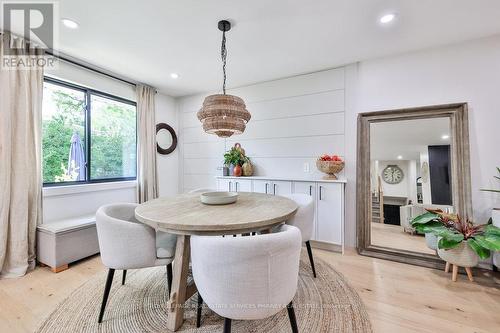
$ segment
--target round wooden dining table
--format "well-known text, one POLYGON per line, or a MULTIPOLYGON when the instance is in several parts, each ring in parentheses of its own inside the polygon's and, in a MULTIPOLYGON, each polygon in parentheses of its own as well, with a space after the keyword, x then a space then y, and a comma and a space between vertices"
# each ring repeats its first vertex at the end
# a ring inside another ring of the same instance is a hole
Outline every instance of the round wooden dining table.
POLYGON ((268 232, 272 227, 285 222, 295 214, 298 208, 297 204, 292 200, 284 197, 258 193, 239 192, 238 199, 236 203, 225 205, 206 205, 200 202, 200 193, 185 194, 169 197, 154 199, 139 205, 135 211, 135 217, 141 222, 161 231, 177 234, 176 250, 173 265, 173 275, 172 288, 167 306, 169 313, 167 327, 171 330, 175 331, 181 327, 184 319, 184 304, 197 290, 194 283, 188 284, 188 277, 190 254, 190 235, 211 235, 215 236, 241 234, 245 235, 259 231, 263 233, 268 232))

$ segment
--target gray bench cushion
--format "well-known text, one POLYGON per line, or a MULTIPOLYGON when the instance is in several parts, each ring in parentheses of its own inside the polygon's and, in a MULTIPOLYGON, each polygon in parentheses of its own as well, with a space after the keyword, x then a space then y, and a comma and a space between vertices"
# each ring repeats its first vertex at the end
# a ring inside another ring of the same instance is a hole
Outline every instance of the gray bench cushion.
POLYGON ((77 230, 84 229, 90 227, 95 226, 95 215, 90 215, 68 219, 41 224, 37 228, 40 232, 59 234, 76 231, 77 230))

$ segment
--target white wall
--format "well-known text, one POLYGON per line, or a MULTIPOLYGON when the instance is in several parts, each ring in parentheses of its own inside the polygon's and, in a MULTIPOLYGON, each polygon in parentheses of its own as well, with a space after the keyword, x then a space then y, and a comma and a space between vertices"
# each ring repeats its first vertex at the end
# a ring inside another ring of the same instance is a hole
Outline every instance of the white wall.
POLYGON ((227 92, 244 98, 252 117, 244 133, 226 140, 204 133, 196 116, 206 94, 183 98, 180 100, 182 156, 181 180, 183 191, 199 187, 216 187, 214 175, 221 174, 217 167, 222 165, 224 152, 238 141, 251 158, 255 168, 255 176, 274 176, 308 178, 321 177, 321 173, 315 169, 315 158, 324 153, 344 156, 344 68, 331 70, 272 81, 235 89, 227 92), (308 164, 310 170, 304 173, 304 164, 308 164))
POLYGON ((136 101, 135 88, 131 85, 125 83, 96 73, 63 61, 58 60, 55 68, 46 70, 44 75, 56 78, 61 80, 104 92, 133 101, 136 101))
MULTIPOLYGON (((178 148, 170 154, 166 155, 157 154, 157 177, 159 189, 159 196, 170 196, 178 193, 179 163, 179 150, 178 148)), ((155 100, 156 106, 156 123, 164 122, 171 126, 178 134, 178 116, 177 107, 175 99, 169 96, 158 93, 155 100)))

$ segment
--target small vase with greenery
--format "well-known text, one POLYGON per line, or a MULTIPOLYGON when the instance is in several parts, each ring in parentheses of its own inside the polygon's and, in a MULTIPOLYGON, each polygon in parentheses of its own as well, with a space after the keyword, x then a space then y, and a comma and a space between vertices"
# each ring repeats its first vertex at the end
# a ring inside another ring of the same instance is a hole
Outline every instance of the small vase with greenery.
POLYGON ((232 147, 229 151, 224 154, 224 164, 228 166, 232 165, 234 166, 239 165, 241 166, 245 161, 244 156, 238 148, 232 147))
POLYGON ((491 251, 500 251, 500 229, 492 225, 490 220, 486 225, 473 224, 470 220, 461 218, 455 214, 450 214, 446 213, 441 210, 429 210, 427 212, 413 219, 411 223, 418 233, 431 233, 435 235, 439 238, 438 245, 438 250, 450 250, 464 246, 463 243, 476 253, 479 258, 486 259, 491 255, 491 251))
POLYGON ((246 162, 245 157, 241 150, 242 149, 240 149, 236 147, 232 147, 229 151, 224 154, 224 164, 229 167, 229 172, 231 176, 237 176, 241 175, 241 166, 246 162), (235 171, 236 168, 236 173, 235 171))

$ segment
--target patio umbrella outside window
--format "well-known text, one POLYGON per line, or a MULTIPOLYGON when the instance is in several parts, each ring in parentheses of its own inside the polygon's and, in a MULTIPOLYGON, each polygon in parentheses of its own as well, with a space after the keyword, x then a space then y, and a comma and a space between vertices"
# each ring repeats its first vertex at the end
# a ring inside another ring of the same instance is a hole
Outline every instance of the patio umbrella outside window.
POLYGON ((82 142, 79 135, 76 131, 72 136, 68 160, 68 169, 67 173, 69 176, 73 175, 75 181, 85 181, 85 154, 82 142))

